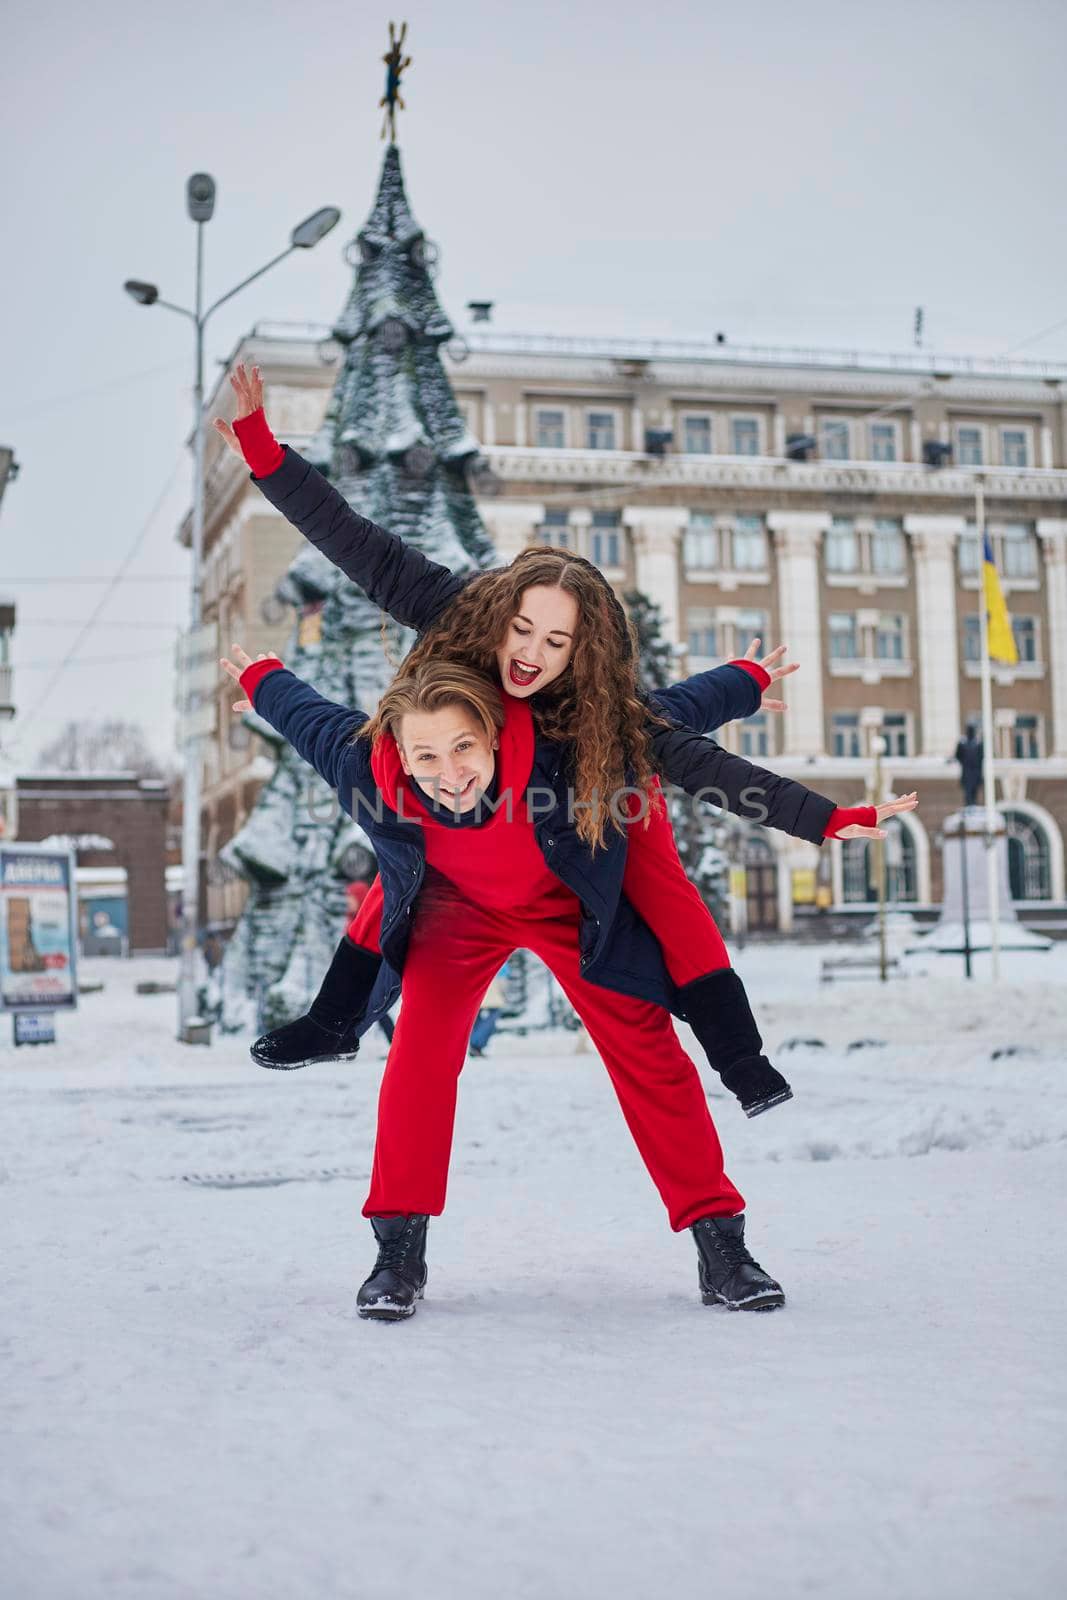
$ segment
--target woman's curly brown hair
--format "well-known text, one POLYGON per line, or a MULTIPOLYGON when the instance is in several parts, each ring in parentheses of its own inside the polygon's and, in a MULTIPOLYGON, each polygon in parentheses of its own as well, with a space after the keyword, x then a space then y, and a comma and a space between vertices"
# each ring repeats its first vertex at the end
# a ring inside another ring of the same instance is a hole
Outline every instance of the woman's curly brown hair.
POLYGON ((398 671, 403 678, 431 658, 459 661, 484 671, 499 682, 495 655, 520 607, 522 593, 535 584, 558 587, 574 597, 580 618, 568 667, 532 700, 531 708, 539 733, 571 747, 576 831, 593 849, 603 845, 608 824, 622 833, 624 825, 611 801, 629 782, 647 792, 655 776, 646 724, 664 722, 640 699, 636 663, 636 639, 631 625, 612 589, 595 566, 566 550, 541 546, 522 551, 508 567, 478 574, 466 585, 411 650, 398 671))

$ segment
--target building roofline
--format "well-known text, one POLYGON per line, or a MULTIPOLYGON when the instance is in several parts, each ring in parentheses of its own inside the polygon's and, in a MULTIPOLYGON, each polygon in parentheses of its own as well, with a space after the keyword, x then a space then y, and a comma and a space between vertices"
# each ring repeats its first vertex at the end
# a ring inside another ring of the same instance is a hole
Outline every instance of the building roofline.
MULTIPOLYGON (((938 354, 919 350, 898 352, 822 349, 811 346, 782 346, 742 345, 695 340, 519 333, 461 330, 456 337, 471 354, 521 354, 642 361, 689 361, 727 366, 758 365, 782 368, 808 367, 925 376, 972 376, 1042 378, 1056 383, 1067 381, 1067 363, 981 355, 938 354)), ((247 337, 286 342, 317 343, 332 337, 329 325, 271 320, 256 323, 247 337)))

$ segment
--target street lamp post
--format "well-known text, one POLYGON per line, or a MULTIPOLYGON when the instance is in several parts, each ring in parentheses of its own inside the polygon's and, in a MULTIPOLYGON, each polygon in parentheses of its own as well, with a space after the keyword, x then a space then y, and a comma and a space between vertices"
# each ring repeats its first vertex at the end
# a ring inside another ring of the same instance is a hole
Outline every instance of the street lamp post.
MULTIPOLYGON (((297 249, 310 249, 329 233, 340 219, 341 212, 335 207, 323 207, 292 229, 289 246, 203 310, 203 226, 213 215, 217 185, 208 173, 196 173, 186 183, 187 212, 197 226, 195 310, 161 299, 156 285, 137 280, 127 280, 123 287, 139 305, 159 305, 192 320, 195 332, 194 421, 193 446, 194 452, 190 618, 190 638, 186 658, 194 651, 202 619, 202 560, 204 513, 204 331, 210 316, 226 302, 297 249)), ((187 715, 184 742, 182 866, 183 870, 181 967, 178 988, 178 1039, 193 1043, 199 1033, 193 1026, 196 1013, 196 952, 198 939, 199 857, 201 766, 199 733, 187 715)))

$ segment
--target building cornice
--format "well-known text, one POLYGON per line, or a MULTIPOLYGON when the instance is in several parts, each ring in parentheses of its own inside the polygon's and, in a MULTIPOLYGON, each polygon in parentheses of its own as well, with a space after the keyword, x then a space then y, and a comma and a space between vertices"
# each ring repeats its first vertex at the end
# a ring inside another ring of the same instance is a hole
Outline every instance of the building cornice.
MULTIPOLYGON (((618 485, 622 491, 639 490, 645 494, 664 488, 748 489, 776 493, 854 493, 906 498, 927 497, 973 503, 976 474, 958 469, 933 470, 913 463, 797 462, 775 457, 651 457, 637 452, 538 448, 507 446, 485 446, 483 453, 496 476, 511 483, 618 485)), ((1059 501, 1067 505, 1067 469, 983 468, 982 475, 988 499, 1059 501)))

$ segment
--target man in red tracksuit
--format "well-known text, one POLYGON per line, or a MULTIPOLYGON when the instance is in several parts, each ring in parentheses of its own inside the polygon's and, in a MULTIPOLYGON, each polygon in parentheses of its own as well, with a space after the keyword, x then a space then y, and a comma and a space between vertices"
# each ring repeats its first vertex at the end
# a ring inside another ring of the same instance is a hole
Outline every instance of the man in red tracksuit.
POLYGON ((255 706, 337 790, 343 805, 361 821, 377 853, 383 882, 382 965, 402 975, 403 1004, 380 1091, 377 1135, 370 1189, 363 1209, 379 1243, 378 1261, 356 1300, 360 1315, 391 1320, 411 1316, 426 1284, 426 1224, 444 1208, 459 1077, 472 1024, 490 980, 515 947, 529 948, 546 962, 585 1025, 610 1074, 623 1114, 675 1230, 690 1227, 696 1240, 702 1298, 737 1309, 768 1310, 785 1303, 782 1288, 753 1260, 744 1242, 743 1198, 725 1173, 722 1152, 699 1075, 674 1033, 667 1009, 632 992, 655 989, 664 975, 627 970, 625 951, 642 962, 662 959, 647 930, 624 922, 597 963, 599 982, 584 976, 591 904, 600 904, 589 854, 566 849, 559 822, 534 821, 530 812, 539 751, 530 707, 463 665, 430 662, 385 692, 374 719, 325 700, 272 659, 252 662, 238 650, 241 667, 223 663, 255 706), (440 680, 461 681, 461 694, 441 705, 440 680), (379 803, 377 816, 359 809, 369 795, 379 803), (444 776, 443 804, 433 785, 444 776))

